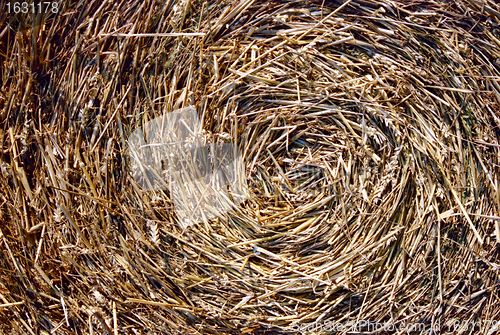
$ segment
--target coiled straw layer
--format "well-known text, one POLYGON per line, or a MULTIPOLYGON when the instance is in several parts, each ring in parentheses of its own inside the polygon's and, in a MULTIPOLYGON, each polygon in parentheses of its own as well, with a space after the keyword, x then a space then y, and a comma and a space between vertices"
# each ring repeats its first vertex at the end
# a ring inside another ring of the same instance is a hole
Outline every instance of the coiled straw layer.
POLYGON ((61 3, 59 15, 46 17, 38 25, 4 13, 1 34, 0 148, 0 242, 0 332, 24 334, 176 334, 326 334, 333 325, 340 334, 354 329, 406 334, 407 327, 428 332, 494 334, 494 323, 487 320, 499 320, 498 285, 500 228, 498 178, 499 101, 499 6, 492 1, 271 1, 244 0, 215 2, 197 1, 95 1, 61 3), (184 229, 178 223, 168 191, 145 191, 131 178, 126 152, 128 135, 153 117, 190 105, 197 107, 208 140, 236 142, 244 156, 250 198, 223 217, 184 229))

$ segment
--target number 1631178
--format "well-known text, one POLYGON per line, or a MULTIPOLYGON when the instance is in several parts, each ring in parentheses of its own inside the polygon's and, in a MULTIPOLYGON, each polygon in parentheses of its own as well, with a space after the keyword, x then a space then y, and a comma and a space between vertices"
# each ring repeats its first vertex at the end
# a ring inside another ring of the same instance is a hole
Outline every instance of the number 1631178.
POLYGON ((7 13, 12 14, 30 14, 28 13, 35 14, 48 14, 50 13, 55 14, 59 12, 59 6, 58 2, 50 1, 42 1, 37 3, 33 2, 8 2, 6 5, 6 9, 7 13))

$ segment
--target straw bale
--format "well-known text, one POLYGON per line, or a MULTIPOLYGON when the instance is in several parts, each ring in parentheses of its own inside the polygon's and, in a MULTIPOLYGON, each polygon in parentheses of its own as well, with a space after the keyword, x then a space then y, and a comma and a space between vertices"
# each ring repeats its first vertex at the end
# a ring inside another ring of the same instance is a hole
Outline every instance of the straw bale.
POLYGON ((34 18, 6 13, 4 0, 0 14, 0 334, 310 334, 346 333, 358 322, 357 333, 375 328, 375 333, 407 334, 405 327, 420 327, 412 333, 496 334, 500 315, 499 302, 500 226, 499 216, 500 6, 493 0, 423 1, 419 0, 273 1, 254 0, 220 1, 57 1, 59 13, 34 18), (145 189, 131 176, 127 137, 155 117, 194 105, 203 126, 203 136, 211 143, 235 142, 243 155, 249 198, 217 218, 185 228, 179 221, 172 196, 167 189, 145 189))

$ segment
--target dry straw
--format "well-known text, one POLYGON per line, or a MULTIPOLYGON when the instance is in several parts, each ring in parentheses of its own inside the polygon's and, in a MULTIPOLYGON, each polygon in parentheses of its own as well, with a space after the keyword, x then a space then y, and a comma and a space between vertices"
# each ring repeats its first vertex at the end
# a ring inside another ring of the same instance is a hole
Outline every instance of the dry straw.
POLYGON ((0 334, 264 334, 325 333, 327 321, 345 325, 354 321, 393 324, 401 334, 405 325, 420 324, 437 333, 496 334, 492 320, 499 320, 499 147, 500 73, 499 6, 492 0, 420 1, 389 0, 313 1, 92 1, 59 1, 60 14, 40 19, 38 25, 0 9, 0 223, 0 334), (183 230, 178 223, 169 192, 143 190, 130 175, 126 140, 132 131, 158 115, 193 104, 197 108, 207 136, 212 142, 237 142, 245 158, 250 198, 224 217, 183 230))

